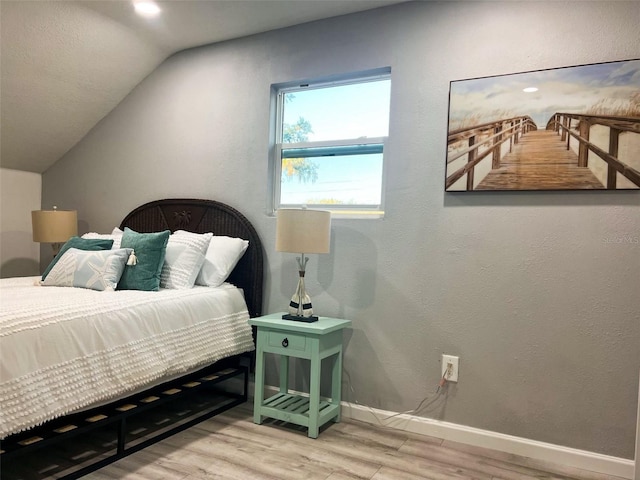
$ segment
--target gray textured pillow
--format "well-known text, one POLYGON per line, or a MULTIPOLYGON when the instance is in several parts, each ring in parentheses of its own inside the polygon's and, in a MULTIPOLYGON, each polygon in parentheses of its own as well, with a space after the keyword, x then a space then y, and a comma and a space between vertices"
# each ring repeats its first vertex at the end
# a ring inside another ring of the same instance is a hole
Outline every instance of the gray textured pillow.
POLYGON ((87 288, 100 291, 115 290, 124 270, 126 262, 132 250, 127 248, 114 250, 87 251, 74 248, 69 248, 52 268, 42 284, 46 286, 57 286, 87 288))
POLYGON ((113 239, 87 239, 74 236, 69 239, 61 248, 58 254, 53 259, 44 272, 41 278, 45 280, 48 275, 55 265, 66 251, 71 248, 91 251, 108 250, 112 248, 113 243, 113 239))

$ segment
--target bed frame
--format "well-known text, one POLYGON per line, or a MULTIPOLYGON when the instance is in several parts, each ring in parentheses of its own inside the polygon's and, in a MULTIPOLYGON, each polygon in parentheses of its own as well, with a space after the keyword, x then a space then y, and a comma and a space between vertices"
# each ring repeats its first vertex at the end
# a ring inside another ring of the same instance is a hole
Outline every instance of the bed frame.
MULTIPOLYGON (((73 455, 73 447, 80 445, 82 450, 99 450, 99 443, 105 450, 87 461, 67 463, 60 462, 51 470, 41 474, 42 478, 78 478, 246 401, 249 367, 253 367, 253 356, 245 354, 224 359, 197 372, 103 406, 52 420, 39 427, 5 438, 0 447, 1 478, 21 478, 20 464, 30 463, 34 456, 23 457, 38 450, 38 457, 46 456, 51 449, 69 451, 73 455)), ((185 230, 197 233, 212 232, 216 235, 239 237, 249 241, 249 246, 227 281, 243 289, 250 317, 261 316, 263 288, 263 253, 261 241, 248 219, 234 208, 216 201, 193 199, 166 199, 147 203, 130 212, 123 220, 120 227, 127 227, 142 233, 166 230, 185 230)))
POLYGON ((249 247, 229 277, 229 282, 243 289, 250 316, 254 317, 261 316, 263 288, 263 254, 262 245, 256 231, 247 218, 234 208, 220 202, 209 200, 183 199, 168 199, 150 202, 135 209, 124 218, 120 226, 121 228, 128 227, 140 233, 155 232, 165 230, 185 230, 197 233, 212 232, 216 235, 223 235, 242 238, 249 241, 249 247))

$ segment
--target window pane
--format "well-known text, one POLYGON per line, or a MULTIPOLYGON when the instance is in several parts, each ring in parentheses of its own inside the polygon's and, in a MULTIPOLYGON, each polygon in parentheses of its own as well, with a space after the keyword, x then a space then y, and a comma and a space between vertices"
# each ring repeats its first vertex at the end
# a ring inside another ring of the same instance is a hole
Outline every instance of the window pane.
POLYGON ((383 137, 388 135, 390 92, 390 79, 360 83, 301 90, 284 94, 283 135, 282 143, 292 143, 306 141, 320 141, 349 139, 367 137, 383 137))
POLYGON ((377 154, 319 157, 311 157, 300 159, 282 159, 281 205, 370 205, 377 206, 381 204, 383 154, 377 154))
POLYGON ((383 152, 383 144, 375 144, 356 145, 341 145, 322 147, 290 148, 283 148, 282 153, 283 158, 313 157, 326 156, 367 154, 383 152))

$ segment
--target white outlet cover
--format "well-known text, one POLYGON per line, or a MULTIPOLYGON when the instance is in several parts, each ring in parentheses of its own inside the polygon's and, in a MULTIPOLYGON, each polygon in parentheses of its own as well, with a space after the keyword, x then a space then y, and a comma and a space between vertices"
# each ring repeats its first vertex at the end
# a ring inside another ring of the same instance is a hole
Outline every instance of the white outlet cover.
POLYGON ((441 375, 449 382, 458 382, 459 370, 459 357, 450 355, 442 354, 442 362, 441 375), (447 366, 450 362, 452 365, 452 371, 450 376, 446 376, 447 370, 447 366))

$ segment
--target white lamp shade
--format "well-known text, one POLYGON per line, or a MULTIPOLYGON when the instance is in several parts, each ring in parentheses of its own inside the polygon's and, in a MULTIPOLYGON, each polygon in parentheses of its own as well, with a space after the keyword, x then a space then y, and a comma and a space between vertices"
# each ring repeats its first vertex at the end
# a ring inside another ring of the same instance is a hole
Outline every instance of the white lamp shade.
POLYGON ((77 211, 66 211, 53 209, 55 210, 48 210, 32 211, 33 242, 50 243, 62 243, 67 241, 71 237, 77 234, 77 211))
POLYGON ((276 251, 295 253, 330 253, 330 237, 331 215, 329 211, 303 209, 279 209, 276 214, 277 218, 276 239, 276 251))

